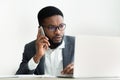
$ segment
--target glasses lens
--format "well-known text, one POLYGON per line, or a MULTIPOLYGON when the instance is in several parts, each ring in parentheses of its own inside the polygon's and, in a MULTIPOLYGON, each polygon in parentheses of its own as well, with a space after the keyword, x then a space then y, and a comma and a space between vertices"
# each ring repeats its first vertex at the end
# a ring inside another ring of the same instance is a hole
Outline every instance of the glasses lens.
POLYGON ((48 30, 53 31, 57 30, 56 29, 56 27, 52 26, 50 26, 49 25, 48 30))
POLYGON ((64 24, 60 24, 59 26, 59 30, 64 30, 66 25, 64 24))
POLYGON ((61 24, 60 25, 55 27, 56 26, 51 26, 47 27, 49 31, 56 31, 57 29, 61 30, 61 31, 65 29, 66 25, 66 24, 63 23, 61 24))

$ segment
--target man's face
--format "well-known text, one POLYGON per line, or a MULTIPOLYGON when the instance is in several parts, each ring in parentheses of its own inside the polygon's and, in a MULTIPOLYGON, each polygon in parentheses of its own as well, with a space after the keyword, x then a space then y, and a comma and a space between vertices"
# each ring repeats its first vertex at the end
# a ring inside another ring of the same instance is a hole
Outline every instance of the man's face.
POLYGON ((50 30, 51 27, 57 27, 63 24, 63 20, 64 20, 62 16, 58 15, 55 15, 44 19, 43 24, 44 30, 47 37, 51 40, 52 40, 53 43, 60 43, 61 42, 64 35, 64 30, 59 30, 58 28, 53 31, 50 30))

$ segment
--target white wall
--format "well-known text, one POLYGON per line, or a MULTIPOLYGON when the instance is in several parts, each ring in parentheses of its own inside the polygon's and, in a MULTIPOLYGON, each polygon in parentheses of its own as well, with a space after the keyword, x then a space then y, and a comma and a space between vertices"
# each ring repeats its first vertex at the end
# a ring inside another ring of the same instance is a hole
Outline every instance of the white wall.
POLYGON ((36 39, 37 29, 38 23, 37 18, 37 14, 40 9, 45 6, 49 5, 53 5, 61 9, 63 12, 65 16, 65 23, 67 24, 66 33, 67 34, 74 35, 85 34, 96 35, 115 36, 120 36, 120 0, 0 0, 0 75, 7 75, 14 74, 16 71, 20 63, 22 58, 22 54, 24 47, 25 44, 35 39, 36 39))

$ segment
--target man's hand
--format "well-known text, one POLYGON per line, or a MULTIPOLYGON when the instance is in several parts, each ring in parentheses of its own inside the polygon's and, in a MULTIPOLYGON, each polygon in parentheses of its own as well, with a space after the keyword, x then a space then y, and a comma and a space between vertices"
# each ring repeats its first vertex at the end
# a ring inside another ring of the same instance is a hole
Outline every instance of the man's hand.
POLYGON ((36 53, 33 58, 36 64, 37 63, 38 63, 42 56, 44 55, 45 51, 46 50, 47 50, 50 45, 50 44, 47 37, 39 33, 42 33, 40 32, 41 30, 39 28, 36 41, 35 45, 36 43, 36 53))
POLYGON ((70 64, 66 67, 65 67, 61 73, 64 74, 73 74, 74 66, 74 64, 72 63, 70 64))

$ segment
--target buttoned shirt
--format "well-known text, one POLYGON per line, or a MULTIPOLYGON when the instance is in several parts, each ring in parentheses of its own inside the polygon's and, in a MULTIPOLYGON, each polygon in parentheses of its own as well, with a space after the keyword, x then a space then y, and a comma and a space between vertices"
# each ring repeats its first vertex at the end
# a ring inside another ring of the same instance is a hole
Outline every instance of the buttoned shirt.
MULTIPOLYGON (((53 49, 47 48, 49 49, 45 51, 45 64, 44 62, 45 75, 47 75, 56 76, 61 75, 61 71, 63 70, 63 62, 62 53, 62 49, 65 48, 65 44, 63 40, 62 44, 55 49, 53 49)), ((36 64, 33 59, 33 58, 29 61, 28 66, 30 70, 32 70, 36 68, 38 64, 36 64)))

